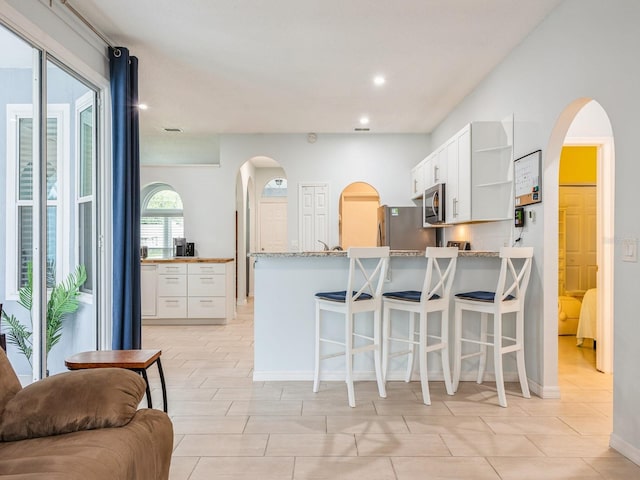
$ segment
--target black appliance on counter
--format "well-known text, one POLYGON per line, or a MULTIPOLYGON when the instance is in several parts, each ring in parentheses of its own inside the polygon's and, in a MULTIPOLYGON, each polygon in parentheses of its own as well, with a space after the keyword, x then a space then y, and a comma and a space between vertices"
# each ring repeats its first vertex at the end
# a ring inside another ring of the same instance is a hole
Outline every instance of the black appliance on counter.
POLYGON ((173 239, 174 249, 174 257, 194 256, 195 252, 195 244, 191 242, 187 242, 185 238, 178 237, 173 239))
POLYGON ((378 208, 378 233, 377 246, 388 246, 393 250, 425 250, 427 246, 437 246, 437 229, 433 228, 423 228, 422 223, 422 209, 416 206, 410 207, 396 207, 384 205, 378 208))

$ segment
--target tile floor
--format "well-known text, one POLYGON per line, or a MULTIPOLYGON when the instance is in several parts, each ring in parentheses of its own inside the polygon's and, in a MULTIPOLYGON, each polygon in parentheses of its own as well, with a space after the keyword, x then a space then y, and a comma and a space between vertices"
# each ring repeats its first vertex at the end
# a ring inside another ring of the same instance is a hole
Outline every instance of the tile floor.
MULTIPOLYGON (((537 480, 566 479, 640 479, 640 468, 608 447, 608 439, 611 431, 612 377, 594 371, 594 350, 575 347, 575 337, 560 337, 560 380, 562 400, 522 399, 517 384, 509 385, 509 408, 499 408, 493 386, 464 382, 455 396, 447 396, 442 383, 431 383, 432 406, 422 405, 419 383, 389 382, 387 399, 378 398, 375 382, 356 383, 357 408, 348 408, 344 382, 326 382, 317 395, 311 392, 311 382, 252 382, 253 317, 251 307, 239 308, 237 319, 227 326, 144 326, 144 348, 161 348, 168 386, 169 412, 174 424, 175 443, 170 480, 309 479, 420 479, 537 480)), ((150 368, 155 403, 161 402, 157 379, 150 368)))

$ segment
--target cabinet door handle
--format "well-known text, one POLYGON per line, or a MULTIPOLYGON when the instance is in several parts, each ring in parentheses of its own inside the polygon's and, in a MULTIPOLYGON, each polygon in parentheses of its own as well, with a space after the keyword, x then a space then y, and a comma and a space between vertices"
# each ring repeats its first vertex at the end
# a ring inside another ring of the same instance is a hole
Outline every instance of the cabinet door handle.
POLYGON ((212 277, 200 277, 200 280, 214 280, 214 278, 212 277))
POLYGON ((457 198, 454 198, 453 201, 453 216, 456 217, 458 216, 458 202, 457 198))
POLYGON ((178 303, 178 300, 165 300, 165 303, 169 303, 176 304, 178 303))
POLYGON ((181 280, 177 277, 165 277, 165 280, 172 280, 176 281, 181 280))
POLYGON ((438 177, 439 167, 436 165, 434 165, 434 182, 437 183, 438 183, 439 179, 438 177))
POLYGON ((214 301, 210 300, 200 300, 200 303, 211 303, 214 301))

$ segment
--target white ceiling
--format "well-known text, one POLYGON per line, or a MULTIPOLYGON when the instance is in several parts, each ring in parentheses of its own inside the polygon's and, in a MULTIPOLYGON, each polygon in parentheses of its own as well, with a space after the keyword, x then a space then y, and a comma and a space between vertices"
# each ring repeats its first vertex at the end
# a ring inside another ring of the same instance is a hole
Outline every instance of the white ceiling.
POLYGON ((193 135, 237 133, 353 132, 361 115, 369 115, 371 132, 429 132, 562 0, 135 0, 69 0, 71 4, 114 43, 128 47, 140 60, 140 101, 150 105, 141 118, 141 135, 157 134, 165 127, 178 127, 193 135), (375 87, 371 80, 375 74, 385 74, 387 81, 383 87, 375 87))

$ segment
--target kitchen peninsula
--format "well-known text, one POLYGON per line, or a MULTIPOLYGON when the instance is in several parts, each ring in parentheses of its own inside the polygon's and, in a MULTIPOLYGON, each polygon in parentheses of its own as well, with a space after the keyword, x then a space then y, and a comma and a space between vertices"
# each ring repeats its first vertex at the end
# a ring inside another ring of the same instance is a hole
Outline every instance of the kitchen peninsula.
MULTIPOLYGON (((349 263, 344 251, 315 252, 251 253, 255 260, 255 298, 254 302, 255 338, 254 371, 254 381, 285 380, 313 380, 315 324, 315 308, 314 293, 322 291, 345 290, 349 263)), ((500 265, 497 251, 460 251, 452 293, 468 290, 493 288, 496 284, 500 265)), ((384 291, 415 289, 421 289, 426 268, 424 251, 393 250, 390 255, 389 274, 384 287, 384 291)), ((374 380, 373 360, 369 353, 354 358, 354 374, 356 380, 374 380)), ((323 380, 344 380, 344 358, 333 358, 323 363, 323 380)), ((406 361, 393 358, 389 365, 388 380, 398 380, 404 377, 406 361)), ((430 380, 442 380, 440 361, 430 352, 428 359, 430 380)), ((326 322, 329 326, 328 335, 338 339, 344 338, 343 322, 336 317, 335 323, 326 322)), ((453 305, 450 311, 450 332, 453 333, 453 305)))
POLYGON ((175 257, 166 259, 142 259, 141 264, 142 314, 144 324, 176 324, 180 325, 207 324, 226 324, 229 318, 235 317, 234 258, 175 257))

